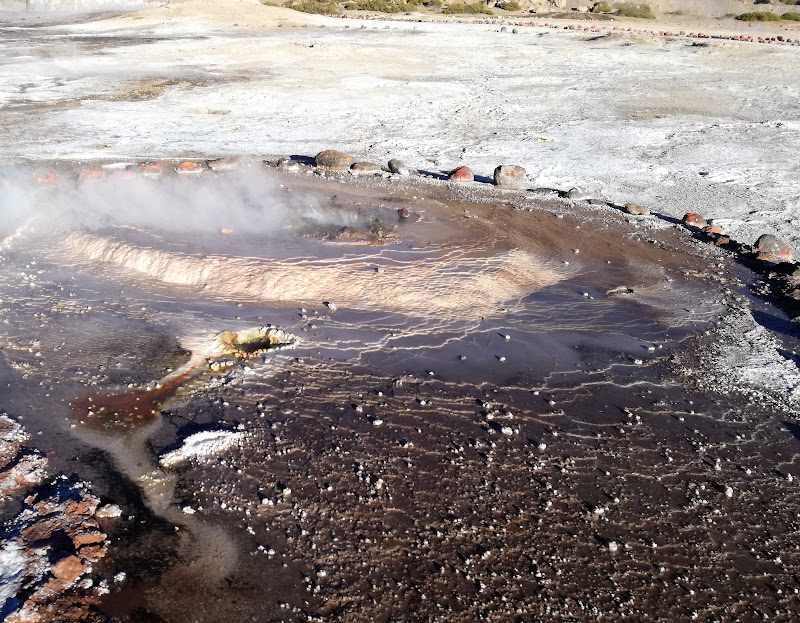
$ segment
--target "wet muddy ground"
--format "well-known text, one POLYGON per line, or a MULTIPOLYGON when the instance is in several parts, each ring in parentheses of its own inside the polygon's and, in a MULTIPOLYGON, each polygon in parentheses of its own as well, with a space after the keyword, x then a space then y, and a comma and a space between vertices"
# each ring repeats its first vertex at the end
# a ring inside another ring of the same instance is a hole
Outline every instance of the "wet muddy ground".
MULTIPOLYGON (((122 621, 677 621, 793 620, 799 612, 797 450, 800 431, 790 410, 736 382, 702 388, 704 354, 726 345, 713 326, 734 311, 772 320, 769 328, 785 327, 783 315, 746 292, 752 276, 727 255, 650 216, 636 220, 609 208, 482 188, 378 179, 353 184, 348 175, 278 174, 255 165, 244 172, 144 180, 107 169, 104 178, 75 183, 72 167, 52 165, 62 180, 50 189, 27 187, 22 175, 6 176, 32 209, 8 225, 2 253, 3 406, 28 429, 54 469, 91 480, 96 494, 124 509, 98 577, 115 578, 99 612, 122 621), (272 324, 299 338, 293 348, 240 356, 218 367, 216 334, 272 324), (236 443, 215 446, 189 443, 207 431, 221 431, 236 443), (145 394, 149 417, 127 418, 124 411, 145 394), (91 409, 89 397, 109 396, 106 412, 91 409), (182 460, 158 460, 178 449, 182 460)), ((796 338, 788 328, 779 338, 788 359, 796 338)))

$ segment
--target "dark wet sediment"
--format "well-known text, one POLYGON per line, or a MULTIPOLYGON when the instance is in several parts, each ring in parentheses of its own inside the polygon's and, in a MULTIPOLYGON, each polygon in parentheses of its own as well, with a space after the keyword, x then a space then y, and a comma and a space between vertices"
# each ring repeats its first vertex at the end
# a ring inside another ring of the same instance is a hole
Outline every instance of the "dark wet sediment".
MULTIPOLYGON (((238 230, 178 233, 123 221, 69 231, 60 246, 45 236, 21 236, 5 251, 6 377, 26 376, 29 396, 5 398, 34 426, 43 428, 41 443, 58 463, 101 447, 155 515, 181 529, 169 539, 165 560, 115 586, 105 601, 106 612, 123 620, 204 621, 376 621, 685 620, 790 619, 797 606, 794 456, 797 442, 789 414, 738 395, 702 390, 675 370, 675 358, 690 361, 703 346, 701 335, 731 306, 742 307, 748 272, 714 250, 698 250, 681 231, 627 222, 619 212, 562 203, 540 204, 520 196, 433 186, 352 185, 288 175, 278 179, 293 192, 316 197, 315 208, 290 218, 269 235, 238 230), (191 376, 145 426, 96 432, 75 422, 67 404, 86 392, 129 396, 167 376, 187 358, 180 348, 211 352, 215 334, 271 323, 301 338, 292 348, 191 376), (204 430, 236 431, 242 442, 162 469, 156 458, 204 430), (141 325, 175 336, 168 359, 153 357, 137 340, 92 339, 141 325), (37 289, 17 277, 35 259, 37 289), (209 255, 222 269, 216 282, 204 267, 209 255), (391 220, 400 205, 420 218, 391 220), (102 352, 84 351, 80 339, 103 344, 102 352), (374 218, 392 234, 374 238, 374 218), (326 278, 337 283, 322 294, 326 278)), ((133 561, 139 538, 111 545, 112 560, 133 561)), ((90 474, 89 460, 79 459, 72 467, 90 474)))

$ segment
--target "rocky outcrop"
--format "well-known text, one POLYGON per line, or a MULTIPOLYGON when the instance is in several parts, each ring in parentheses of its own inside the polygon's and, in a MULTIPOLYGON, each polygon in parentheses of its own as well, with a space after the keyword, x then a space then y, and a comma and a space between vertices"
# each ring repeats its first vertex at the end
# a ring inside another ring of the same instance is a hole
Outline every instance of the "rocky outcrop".
MULTIPOLYGON (((47 459, 37 451, 27 448, 28 435, 19 424, 6 415, 0 415, 0 508, 6 514, 0 535, 0 617, 8 623, 90 622, 97 623, 108 620, 96 608, 99 598, 108 589, 91 577, 93 566, 106 556, 109 542, 98 520, 100 500, 89 492, 86 483, 64 477, 48 478, 46 471, 47 459)), ((114 521, 115 512, 105 513, 106 521, 114 521)))

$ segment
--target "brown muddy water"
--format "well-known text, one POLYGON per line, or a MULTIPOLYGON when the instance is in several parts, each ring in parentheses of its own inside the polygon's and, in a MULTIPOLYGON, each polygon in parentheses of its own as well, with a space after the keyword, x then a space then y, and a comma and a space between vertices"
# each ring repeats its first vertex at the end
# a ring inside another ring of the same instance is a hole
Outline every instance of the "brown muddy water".
POLYGON ((768 401, 699 386, 680 370, 711 345, 709 327, 730 310, 750 307, 782 327, 780 314, 746 293, 749 274, 731 259, 652 217, 634 221, 607 207, 532 199, 526 193, 405 181, 321 179, 306 171, 282 175, 258 166, 223 174, 151 179, 109 168, 104 177, 76 183, 71 165, 6 168, 1 278, 2 407, 29 429, 55 469, 90 480, 96 492, 124 509, 108 558, 95 572, 111 584, 101 612, 120 621, 709 621, 796 620, 800 582, 796 454, 800 432, 791 415, 768 401), (280 348, 245 347, 224 353, 216 336, 269 325, 284 331, 280 348), (192 446, 193 434, 230 433, 236 443, 192 446), (55 184, 32 184, 39 167, 58 172, 55 184))

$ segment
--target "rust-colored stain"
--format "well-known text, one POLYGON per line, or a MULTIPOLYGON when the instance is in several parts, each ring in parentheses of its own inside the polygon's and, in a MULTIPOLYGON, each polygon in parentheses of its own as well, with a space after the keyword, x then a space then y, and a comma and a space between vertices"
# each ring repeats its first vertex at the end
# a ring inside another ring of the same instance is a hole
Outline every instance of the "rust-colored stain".
POLYGON ((90 428, 99 429, 118 428, 131 428, 151 422, 159 415, 163 403, 174 395, 181 386, 194 375, 198 366, 182 374, 169 379, 152 389, 137 389, 121 393, 101 392, 94 392, 77 398, 72 404, 72 411, 74 418, 90 428))

